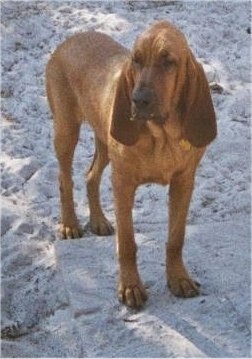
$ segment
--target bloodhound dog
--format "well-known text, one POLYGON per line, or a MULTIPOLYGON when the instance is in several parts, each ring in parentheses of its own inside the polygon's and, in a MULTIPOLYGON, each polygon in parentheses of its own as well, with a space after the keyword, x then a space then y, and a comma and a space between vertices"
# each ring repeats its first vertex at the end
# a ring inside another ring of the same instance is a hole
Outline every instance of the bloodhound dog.
POLYGON ((208 144, 215 138, 217 132, 215 115, 207 80, 202 67, 195 59, 182 32, 168 22, 162 21, 155 24, 140 35, 136 40, 131 52, 105 34, 93 31, 77 34, 71 37, 58 47, 49 60, 46 72, 47 93, 54 120, 54 143, 59 166, 59 179, 61 206, 61 233, 64 239, 82 237, 82 232, 75 213, 73 197, 73 185, 71 171, 73 157, 82 121, 87 120, 94 130, 96 147, 93 162, 87 174, 87 192, 90 211, 90 220, 91 230, 98 235, 109 235, 113 233, 113 228, 103 213, 99 198, 99 187, 102 173, 107 164, 111 161, 116 220, 117 251, 120 269, 118 292, 119 300, 130 307, 141 307, 147 299, 146 289, 141 281, 137 267, 136 258, 137 249, 134 237, 132 213, 135 191, 139 185, 151 182, 169 186, 169 232, 166 250, 166 272, 168 285, 174 296, 191 297, 199 293, 198 284, 192 280, 183 263, 182 254, 185 232, 186 219, 194 184, 195 172, 208 144))

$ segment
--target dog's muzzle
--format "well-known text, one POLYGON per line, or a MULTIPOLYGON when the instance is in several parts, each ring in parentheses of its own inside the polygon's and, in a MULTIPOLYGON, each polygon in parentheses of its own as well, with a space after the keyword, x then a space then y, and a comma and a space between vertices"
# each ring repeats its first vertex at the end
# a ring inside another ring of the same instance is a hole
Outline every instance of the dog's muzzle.
POLYGON ((156 96, 153 90, 145 87, 138 89, 134 90, 132 96, 132 115, 130 119, 132 121, 154 121, 160 124, 162 124, 166 121, 169 116, 162 116, 159 112, 157 106, 157 101, 156 96))

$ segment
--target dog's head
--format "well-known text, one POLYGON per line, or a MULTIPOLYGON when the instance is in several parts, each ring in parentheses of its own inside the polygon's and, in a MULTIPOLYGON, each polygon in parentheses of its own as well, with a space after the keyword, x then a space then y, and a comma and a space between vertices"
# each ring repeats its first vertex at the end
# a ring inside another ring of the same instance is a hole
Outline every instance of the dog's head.
POLYGON ((176 28, 165 20, 153 26, 137 38, 130 57, 124 65, 117 86, 111 125, 111 135, 118 141, 126 145, 132 145, 136 143, 143 127, 147 121, 153 121, 161 126, 174 117, 178 118, 183 138, 187 140, 196 147, 204 147, 214 139, 217 133, 215 115, 208 84, 202 67, 196 60, 190 50, 183 34, 176 28))

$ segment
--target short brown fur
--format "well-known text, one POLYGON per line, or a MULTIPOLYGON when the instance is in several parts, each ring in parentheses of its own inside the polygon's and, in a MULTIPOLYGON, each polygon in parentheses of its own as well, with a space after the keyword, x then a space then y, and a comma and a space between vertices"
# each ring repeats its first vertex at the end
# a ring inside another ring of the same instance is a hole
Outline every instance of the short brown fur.
POLYGON ((92 231, 99 235, 110 235, 114 230, 104 215, 99 201, 99 188, 102 172, 110 160, 112 165, 112 176, 117 228, 117 247, 120 272, 118 291, 119 299, 128 306, 141 307, 148 297, 137 268, 132 213, 135 191, 139 185, 149 182, 153 182, 165 185, 170 184, 169 219, 169 237, 167 245, 167 282, 172 292, 177 296, 190 297, 199 294, 198 286, 190 277, 183 263, 182 252, 184 240, 186 220, 194 184, 195 171, 207 146, 216 136, 216 120, 207 81, 202 67, 193 56, 182 33, 168 22, 163 21, 154 25, 137 38, 131 53, 108 36, 93 31, 75 35, 58 47, 48 63, 46 74, 47 93, 54 120, 54 142, 59 165, 59 175, 61 206, 61 231, 63 238, 81 238, 82 232, 75 213, 73 200, 72 161, 79 134, 80 127, 82 120, 88 120, 95 132, 96 149, 94 159, 87 176, 87 191, 90 210, 90 222, 92 231))

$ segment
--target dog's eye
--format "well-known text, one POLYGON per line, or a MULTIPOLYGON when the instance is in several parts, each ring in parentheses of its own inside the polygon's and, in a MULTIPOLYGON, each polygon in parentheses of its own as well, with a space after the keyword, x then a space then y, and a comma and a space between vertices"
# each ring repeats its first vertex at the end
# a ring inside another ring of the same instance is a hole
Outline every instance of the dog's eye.
POLYGON ((173 66, 174 64, 175 66, 175 62, 174 60, 171 56, 167 51, 166 51, 162 52, 162 53, 160 57, 160 63, 164 70, 170 70, 173 66))
POLYGON ((175 65, 175 61, 169 57, 163 57, 161 61, 162 66, 165 70, 169 70, 175 65))
POLYGON ((141 56, 139 55, 141 54, 135 54, 134 56, 133 54, 132 61, 133 65, 136 67, 142 67, 143 65, 143 61, 141 56))

